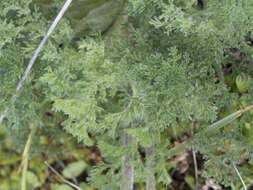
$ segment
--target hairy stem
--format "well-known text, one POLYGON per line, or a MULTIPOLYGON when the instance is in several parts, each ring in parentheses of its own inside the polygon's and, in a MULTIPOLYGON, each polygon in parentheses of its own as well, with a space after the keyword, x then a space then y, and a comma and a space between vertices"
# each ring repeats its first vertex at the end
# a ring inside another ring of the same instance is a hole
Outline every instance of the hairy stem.
MULTIPOLYGON (((147 167, 150 173, 146 181, 146 190, 155 190, 155 177, 152 171, 151 171, 154 166, 154 162, 155 161, 151 160, 150 163, 147 164, 147 167)), ((147 148, 146 149, 146 158, 148 159, 155 151, 155 144, 153 143, 151 147, 147 148)))
MULTIPOLYGON (((120 189, 123 190, 133 190, 134 178, 134 166, 130 163, 133 157, 133 152, 131 152, 124 156, 122 161, 123 161, 122 165, 123 175, 123 182, 120 189)), ((124 133, 123 136, 123 145, 124 147, 128 147, 132 144, 133 140, 133 137, 132 137, 126 133, 124 133)))

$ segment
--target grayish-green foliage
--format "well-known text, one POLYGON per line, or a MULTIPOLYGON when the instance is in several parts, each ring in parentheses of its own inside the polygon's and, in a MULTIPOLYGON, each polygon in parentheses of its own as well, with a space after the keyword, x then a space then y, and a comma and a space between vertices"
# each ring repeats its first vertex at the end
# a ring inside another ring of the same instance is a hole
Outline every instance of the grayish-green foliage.
MULTIPOLYGON (((75 33, 71 28, 69 18, 63 19, 43 51, 29 79, 15 101, 11 103, 10 99, 30 57, 49 26, 45 14, 30 0, 13 0, 11 1, 1 1, 0 6, 0 111, 3 112, 9 106, 9 114, 4 123, 17 144, 22 145, 29 131, 29 123, 32 122, 53 136, 57 134, 58 127, 48 130, 43 114, 49 109, 59 114, 65 130, 87 146, 97 144, 106 162, 92 170, 89 177, 90 183, 99 188, 104 187, 118 188, 122 180, 121 166, 122 158, 132 152, 133 156, 131 162, 135 169, 135 181, 144 181, 151 173, 156 174, 157 183, 169 184, 171 180, 167 170, 170 166, 168 153, 171 146, 171 128, 181 128, 186 134, 190 134, 209 125, 221 117, 224 112, 231 113, 237 108, 232 104, 236 99, 240 107, 253 104, 253 88, 251 84, 243 95, 233 90, 226 81, 224 67, 229 62, 233 64, 231 73, 233 77, 243 72, 249 75, 253 72, 248 67, 252 62, 252 48, 249 43, 253 26, 253 2, 249 0, 236 0, 232 1, 207 0, 200 4, 195 0, 166 1, 162 0, 129 0, 126 6, 125 13, 129 15, 128 37, 116 36, 108 43, 98 34, 78 41, 78 47, 73 47, 70 41, 75 33), (156 150, 144 162, 139 151, 154 145, 156 150), (133 137, 134 141, 129 147, 122 147, 122 133, 126 133, 133 137), (231 53, 235 49, 241 52, 236 61, 231 53), (154 165, 150 171, 146 166, 155 159, 154 165)), ((230 178, 226 177, 232 170, 232 161, 240 164, 242 152, 252 161, 252 138, 242 130, 247 123, 251 126, 253 113, 249 112, 226 128, 210 136, 201 136, 195 140, 191 147, 203 154, 206 161, 204 177, 214 177, 218 182, 229 185, 238 179, 236 175, 230 178)), ((52 4, 50 9, 59 10, 60 1, 52 4)))

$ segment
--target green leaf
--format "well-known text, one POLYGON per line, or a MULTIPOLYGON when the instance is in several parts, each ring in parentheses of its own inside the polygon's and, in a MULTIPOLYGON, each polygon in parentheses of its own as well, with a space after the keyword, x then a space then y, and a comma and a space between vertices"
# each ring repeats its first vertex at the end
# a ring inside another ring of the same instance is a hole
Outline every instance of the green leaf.
POLYGON ((195 181, 194 177, 189 175, 190 176, 187 176, 184 178, 188 185, 193 189, 195 189, 195 181))
POLYGON ((72 190, 74 189, 69 186, 65 184, 59 184, 61 185, 57 184, 53 184, 52 186, 51 184, 51 189, 54 190, 72 190))
POLYGON ((83 161, 78 161, 76 162, 70 163, 63 171, 63 176, 67 178, 70 178, 77 177, 84 171, 87 166, 87 164, 83 161))
POLYGON ((41 186, 42 185, 40 181, 39 180, 39 179, 33 172, 29 171, 27 171, 26 175, 26 179, 28 184, 32 185, 32 187, 36 188, 41 186))
POLYGON ((219 129, 225 126, 229 123, 231 122, 240 116, 242 112, 240 110, 236 112, 235 112, 224 118, 216 122, 205 129, 204 132, 209 133, 209 134, 214 132, 219 129))
POLYGON ((251 77, 247 75, 243 74, 241 74, 237 76, 236 79, 236 85, 240 93, 243 93, 247 91, 250 86, 251 82, 251 77))
POLYGON ((85 190, 94 190, 94 188, 90 186, 83 182, 79 184, 79 187, 85 190))
POLYGON ((152 137, 149 131, 146 131, 141 128, 137 128, 133 129, 129 128, 131 129, 127 129, 126 132, 130 135, 131 135, 136 138, 143 147, 149 147, 151 146, 154 139, 152 137))
POLYGON ((158 182, 162 182, 164 184, 169 185, 172 181, 171 177, 170 176, 166 170, 167 169, 163 169, 161 174, 160 175, 158 179, 158 182))

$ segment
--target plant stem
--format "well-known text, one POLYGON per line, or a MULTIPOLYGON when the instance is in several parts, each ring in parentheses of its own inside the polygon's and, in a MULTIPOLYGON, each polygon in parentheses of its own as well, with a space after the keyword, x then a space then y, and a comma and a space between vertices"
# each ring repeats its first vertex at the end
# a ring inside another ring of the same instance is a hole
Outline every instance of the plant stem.
POLYGON ((25 158, 24 162, 24 166, 22 172, 21 188, 21 190, 26 190, 26 177, 28 165, 28 156, 29 158, 28 154, 25 158))
MULTIPOLYGON (((148 163, 147 167, 150 173, 150 174, 146 181, 146 190, 155 190, 155 177, 152 171, 151 171, 154 166, 154 161, 152 160, 151 159, 150 163, 148 163)), ((150 146, 152 147, 146 148, 146 157, 148 160, 148 156, 149 158, 155 151, 155 145, 154 143, 150 146)))
MULTIPOLYGON (((133 152, 131 152, 124 156, 122 161, 123 161, 122 165, 123 175, 123 182, 120 189, 123 190, 133 190, 134 180, 134 166, 130 163, 133 157, 133 152)), ((123 137, 123 145, 124 147, 128 147, 132 144, 133 140, 133 137, 124 132, 123 137)))
POLYGON ((37 128, 36 126, 33 126, 31 127, 32 129, 28 137, 24 150, 22 156, 22 160, 19 166, 18 173, 20 172, 22 168, 25 163, 26 159, 29 155, 29 151, 31 143, 32 138, 35 133, 37 128))
POLYGON ((240 174, 240 173, 236 167, 234 163, 233 162, 233 166, 239 178, 243 185, 244 189, 245 190, 247 190, 247 188, 241 175, 240 174))
POLYGON ((32 138, 36 131, 37 127, 38 126, 33 126, 31 123, 31 131, 29 135, 23 152, 22 159, 22 160, 19 166, 18 173, 22 170, 22 174, 21 187, 22 190, 26 190, 26 175, 28 166, 29 152, 32 139, 32 138), (23 166, 23 170, 22 168, 23 166))
POLYGON ((196 188, 195 189, 197 190, 199 185, 198 180, 198 168, 196 156, 196 153, 193 149, 192 151, 194 164, 195 178, 195 182, 196 188))
POLYGON ((224 78, 222 70, 221 65, 220 65, 217 63, 215 63, 214 66, 214 68, 218 76, 220 82, 224 82, 224 78))
MULTIPOLYGON (((122 163, 123 181, 121 186, 120 189, 121 190, 133 190, 134 182, 134 167, 131 163, 131 160, 133 160, 133 156, 134 156, 133 152, 129 152, 127 155, 123 156, 122 163)), ((132 136, 126 133, 126 131, 123 131, 123 135, 122 137, 123 143, 123 147, 125 147, 126 148, 131 146, 134 140, 132 136)), ((129 83, 127 89, 129 96, 133 96, 135 94, 135 90, 134 85, 129 83)), ((130 122, 129 125, 124 127, 125 129, 133 127, 132 126, 132 124, 130 122)), ((131 106, 131 103, 130 104, 131 106)))

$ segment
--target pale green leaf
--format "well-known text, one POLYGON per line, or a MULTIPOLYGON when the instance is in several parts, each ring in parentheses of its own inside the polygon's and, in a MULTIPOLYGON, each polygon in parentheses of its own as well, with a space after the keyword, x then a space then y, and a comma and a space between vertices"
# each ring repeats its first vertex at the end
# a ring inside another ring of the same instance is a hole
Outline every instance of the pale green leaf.
POLYGON ((77 177, 84 171, 87 166, 87 164, 83 161, 78 161, 76 162, 70 163, 63 171, 63 176, 67 178, 70 178, 77 177))
POLYGON ((65 184, 53 184, 52 186, 51 184, 51 189, 54 190, 72 190, 74 189, 69 186, 65 184))
POLYGON ((39 179, 33 172, 29 171, 27 171, 26 176, 27 183, 31 185, 35 188, 40 187, 42 185, 40 181, 39 180, 39 179))

